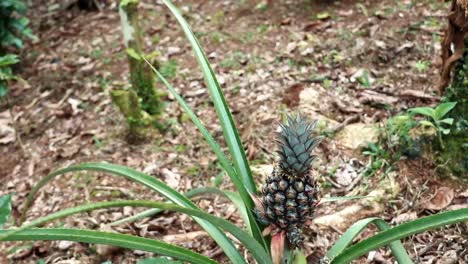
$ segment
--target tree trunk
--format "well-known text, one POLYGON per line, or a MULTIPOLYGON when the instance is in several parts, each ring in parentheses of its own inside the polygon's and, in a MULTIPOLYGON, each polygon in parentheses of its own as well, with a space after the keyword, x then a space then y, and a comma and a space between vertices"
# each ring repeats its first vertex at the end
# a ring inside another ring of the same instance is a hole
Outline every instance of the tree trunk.
POLYGON ((127 123, 129 127, 129 136, 132 140, 134 139, 143 138, 145 134, 145 129, 148 125, 149 121, 147 115, 145 118, 145 112, 141 111, 138 98, 136 94, 133 90, 111 90, 110 93, 113 102, 119 109, 126 119, 127 123))
POLYGON ((138 0, 121 0, 119 7, 119 12, 121 19, 121 23, 124 42, 126 49, 130 72, 130 77, 132 88, 141 100, 141 109, 155 117, 161 113, 163 106, 161 99, 161 95, 164 94, 155 89, 155 77, 151 69, 141 57, 140 54, 143 54, 142 36, 138 16, 138 0))
POLYGON ((449 173, 459 177, 463 180, 468 181, 468 47, 468 0, 452 0, 452 5, 451 12, 448 18, 449 22, 449 26, 445 34, 442 44, 442 55, 443 63, 441 71, 441 79, 439 89, 441 93, 442 91, 449 102, 457 102, 456 107, 449 113, 449 117, 454 119, 450 134, 444 136, 444 141, 445 147, 441 153, 445 166, 440 167, 446 168, 449 173))

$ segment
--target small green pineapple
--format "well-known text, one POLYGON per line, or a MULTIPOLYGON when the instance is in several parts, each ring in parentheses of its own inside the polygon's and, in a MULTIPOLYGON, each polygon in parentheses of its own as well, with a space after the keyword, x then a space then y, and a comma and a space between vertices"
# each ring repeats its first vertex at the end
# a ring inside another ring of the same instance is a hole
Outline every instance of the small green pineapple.
POLYGON ((315 180, 311 175, 310 171, 312 162, 316 156, 311 154, 312 150, 316 147, 320 140, 312 134, 317 121, 309 122, 305 118, 298 114, 294 117, 288 116, 288 124, 281 124, 281 131, 277 136, 277 140, 279 147, 278 152, 280 159, 274 168, 272 173, 267 179, 262 188, 262 194, 260 198, 255 211, 259 220, 265 224, 269 224, 268 230, 275 232, 285 232, 288 240, 292 245, 299 247, 303 243, 302 228, 307 221, 310 220, 315 207, 318 201, 318 186, 315 180))

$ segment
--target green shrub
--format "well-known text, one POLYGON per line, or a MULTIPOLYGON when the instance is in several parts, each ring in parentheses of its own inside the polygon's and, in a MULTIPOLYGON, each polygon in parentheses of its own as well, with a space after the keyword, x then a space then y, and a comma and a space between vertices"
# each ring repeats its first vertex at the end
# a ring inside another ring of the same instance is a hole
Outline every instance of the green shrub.
POLYGON ((14 64, 19 62, 19 61, 16 55, 12 54, 8 54, 4 56, 0 56, 0 98, 4 97, 7 93, 8 89, 8 84, 9 80, 13 80, 17 78, 12 72, 12 70, 10 66, 14 64))
POLYGON ((0 98, 4 97, 7 93, 8 82, 17 78, 13 73, 10 66, 19 62, 17 56, 6 51, 11 48, 22 48, 23 44, 22 37, 26 37, 32 39, 36 38, 35 37, 28 26, 29 21, 25 16, 26 10, 26 6, 23 1, 11 0, 0 0, 0 98))
POLYGON ((32 30, 28 27, 29 21, 25 16, 26 10, 26 6, 23 1, 11 0, 0 0, 0 55, 5 55, 2 51, 5 47, 12 46, 18 48, 22 48, 23 44, 22 37, 26 37, 31 39, 35 38, 31 31, 32 30))

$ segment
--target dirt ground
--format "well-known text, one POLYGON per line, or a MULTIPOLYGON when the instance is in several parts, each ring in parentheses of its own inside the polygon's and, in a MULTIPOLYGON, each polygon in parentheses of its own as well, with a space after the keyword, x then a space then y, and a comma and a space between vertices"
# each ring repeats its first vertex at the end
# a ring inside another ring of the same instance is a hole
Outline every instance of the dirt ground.
MULTIPOLYGON (((438 75, 440 44, 448 5, 442 1, 430 0, 419 1, 401 0, 371 1, 279 0, 266 7, 250 0, 201 1, 173 1, 182 11, 198 37, 218 77, 241 134, 241 138, 259 183, 275 160, 274 134, 283 114, 299 110, 311 117, 327 119, 327 126, 340 130, 352 124, 373 125, 411 107, 437 104, 439 100, 435 91, 438 75)), ((111 103, 108 89, 128 86, 128 66, 122 40, 116 1, 108 1, 102 11, 80 10, 76 5, 63 9, 57 0, 39 0, 30 7, 31 27, 41 41, 27 44, 21 53, 22 63, 15 69, 24 80, 12 85, 9 97, 0 103, 0 123, 11 132, 0 140, 0 194, 13 193, 14 216, 18 217, 27 194, 38 180, 56 169, 86 161, 105 161, 128 166, 159 178, 182 193, 196 187, 213 185, 213 181, 222 171, 209 147, 172 97, 168 95, 165 117, 171 127, 164 135, 154 132, 146 141, 131 145, 125 141, 126 128, 124 120, 111 103)), ((305 250, 311 264, 325 254, 349 223, 336 223, 336 212, 351 206, 360 206, 352 221, 375 215, 395 224, 438 212, 464 207, 468 204, 467 186, 440 176, 430 159, 404 160, 390 173, 379 172, 371 177, 356 176, 367 166, 368 158, 331 135, 318 147, 315 171, 322 185, 322 196, 365 195, 382 190, 385 203, 373 202, 364 206, 356 201, 323 204, 317 211, 317 218, 307 231, 305 250), (441 208, 431 207, 435 192, 450 200, 441 208)), ((160 1, 142 1, 141 13, 147 53, 157 52, 161 70, 187 101, 218 141, 222 142, 222 132, 191 50, 176 22, 160 1)), ((130 198, 162 200, 159 196, 141 186, 100 173, 70 173, 55 180, 39 193, 28 215, 28 220, 87 202, 130 198)), ((78 243, 41 241, 32 243, 5 243, 0 246, 0 263, 37 263, 41 259, 48 263, 132 263, 151 255, 143 252, 111 249, 78 243)), ((224 263, 229 263, 223 253, 198 225, 185 215, 165 213, 153 217, 113 227, 115 231, 159 239, 194 250, 224 263)), ((413 236, 403 242, 416 263, 468 263, 468 225, 463 223, 413 236)), ((65 219, 50 225, 96 229, 103 228, 106 224, 141 211, 133 208, 102 210, 65 219)), ((234 206, 220 197, 206 196, 196 200, 197 204, 208 212, 242 225, 234 206)), ((357 263, 395 263, 386 247, 360 259, 357 263)), ((233 188, 225 175, 220 188, 233 188)), ((360 236, 370 236, 375 230, 371 228, 360 236)))

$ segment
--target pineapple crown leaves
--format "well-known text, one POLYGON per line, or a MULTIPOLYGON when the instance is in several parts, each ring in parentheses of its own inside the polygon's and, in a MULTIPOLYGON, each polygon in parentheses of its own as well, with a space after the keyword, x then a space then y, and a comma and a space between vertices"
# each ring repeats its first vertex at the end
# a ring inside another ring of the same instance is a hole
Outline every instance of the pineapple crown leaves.
POLYGON ((281 132, 277 134, 277 141, 279 148, 277 152, 280 157, 279 166, 287 173, 295 177, 301 177, 308 173, 310 169, 312 161, 316 158, 311 154, 312 150, 320 143, 321 138, 312 136, 317 121, 308 122, 304 116, 298 114, 294 117, 290 116, 287 117, 287 124, 280 124, 281 132))

